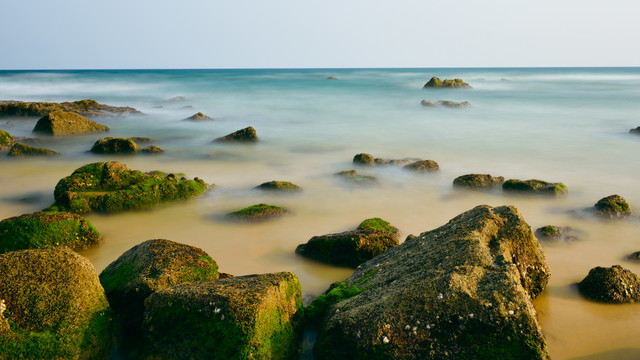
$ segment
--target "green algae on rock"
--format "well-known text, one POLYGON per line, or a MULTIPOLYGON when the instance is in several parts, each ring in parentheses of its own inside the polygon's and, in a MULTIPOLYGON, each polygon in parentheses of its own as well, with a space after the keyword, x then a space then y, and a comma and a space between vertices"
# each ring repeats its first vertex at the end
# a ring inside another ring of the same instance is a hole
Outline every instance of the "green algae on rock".
POLYGON ((0 332, 0 359, 101 359, 107 357, 111 347, 112 331, 111 310, 93 265, 85 258, 65 247, 47 247, 40 249, 33 249, 10 252, 0 255, 0 298, 6 308, 4 312, 0 311, 0 323, 10 324, 0 332))
POLYGON ((61 155, 61 153, 48 149, 39 148, 27 145, 20 143, 15 143, 8 152, 7 156, 16 157, 23 158, 21 157, 48 156, 54 156, 61 155))
POLYGON ((289 213, 286 209, 278 206, 261 203, 244 208, 227 214, 227 217, 234 220, 253 222, 259 222, 281 217, 289 213))
POLYGON ((56 186, 54 193, 55 202, 48 210, 66 211, 78 213, 83 213, 94 211, 106 213, 130 210, 150 208, 164 202, 188 199, 198 196, 207 190, 208 186, 205 182, 197 177, 193 180, 181 179, 171 173, 165 177, 146 174, 136 170, 131 170, 124 164, 114 161, 88 164, 76 170, 70 175, 60 180, 56 186))
POLYGON ((109 131, 108 127, 88 119, 83 116, 73 112, 57 111, 53 111, 39 119, 32 132, 35 133, 50 135, 71 135, 109 131))
POLYGON ((117 115, 119 116, 133 114, 139 115, 142 112, 130 107, 116 107, 98 103, 94 100, 88 99, 79 101, 58 103, 39 102, 5 101, 0 101, 0 116, 43 116, 55 111, 60 111, 73 112, 85 116, 112 116, 117 115))
POLYGON ((288 192, 299 192, 303 190, 300 186, 287 181, 278 181, 274 180, 272 181, 263 183, 255 188, 264 191, 288 192))
POLYGON ((440 170, 439 166, 436 161, 430 160, 419 160, 410 164, 403 166, 403 170, 404 169, 420 173, 435 172, 439 172, 440 170))
POLYGON ((368 186, 377 184, 377 178, 371 176, 365 175, 361 175, 355 170, 345 170, 347 171, 342 171, 335 174, 337 176, 347 181, 352 184, 357 185, 364 186, 368 186))
POLYGON ((5 131, 0 129, 0 150, 5 150, 10 148, 15 142, 13 136, 9 133, 5 131))
POLYGON ((143 328, 146 342, 145 347, 149 353, 147 359, 173 359, 184 358, 200 360, 211 359, 239 360, 244 359, 293 359, 297 354, 300 344, 302 325, 302 306, 300 282, 294 273, 278 273, 242 276, 212 281, 187 283, 167 288, 151 295, 145 303, 145 317, 143 328))
POLYGON ((453 185, 454 187, 470 189, 483 190, 487 190, 501 187, 505 181, 503 176, 495 177, 488 174, 469 174, 460 176, 453 180, 453 185))
POLYGON ((548 282, 550 271, 542 247, 516 208, 506 206, 493 208, 483 205, 457 216, 444 226, 408 239, 402 244, 362 264, 343 284, 343 289, 355 290, 344 299, 329 306, 321 322, 314 350, 315 359, 417 359, 421 358, 444 359, 549 359, 546 344, 531 301, 542 292, 548 282))
POLYGON ((607 268, 603 267, 596 267, 590 270, 588 274, 582 281, 577 284, 579 292, 587 298, 595 301, 609 303, 622 303, 635 302, 640 300, 640 278, 635 274, 629 270, 617 265, 607 268))
POLYGON ((215 139, 214 142, 258 142, 258 137, 255 129, 252 126, 239 130, 225 136, 221 137, 215 139))
POLYGON ((41 248, 47 246, 67 246, 77 251, 101 243, 101 236, 92 224, 84 218, 74 213, 44 212, 38 212, 0 220, 0 253, 17 250, 36 248, 41 248))
POLYGON ((630 206, 626 200, 622 196, 618 195, 611 195, 601 199, 594 205, 594 209, 599 216, 612 218, 621 217, 625 217, 631 215, 632 211, 630 206))
POLYGON ((432 77, 424 86, 424 88, 472 88, 469 84, 458 78, 454 79, 448 79, 442 80, 437 77, 432 77))
POLYGON ((371 218, 363 221, 355 230, 312 237, 307 243, 299 245, 296 249, 297 254, 316 260, 334 265, 356 267, 362 263, 398 245, 399 239, 398 229, 392 226, 386 221, 379 218, 371 218))
POLYGON ((502 188, 504 192, 517 192, 526 194, 547 195, 558 197, 568 195, 568 189, 564 183, 550 183, 545 181, 534 179, 526 180, 510 179, 503 183, 502 188))
POLYGON ((106 137, 96 141, 92 147, 89 151, 94 153, 101 154, 134 154, 140 151, 140 147, 133 139, 129 138, 124 138, 106 137))

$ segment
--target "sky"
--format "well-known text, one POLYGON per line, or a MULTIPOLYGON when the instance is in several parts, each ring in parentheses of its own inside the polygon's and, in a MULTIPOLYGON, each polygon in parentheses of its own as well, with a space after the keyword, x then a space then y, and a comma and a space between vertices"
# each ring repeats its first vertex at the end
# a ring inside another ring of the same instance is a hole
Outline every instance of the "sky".
POLYGON ((261 68, 483 67, 640 66, 640 1, 634 0, 386 0, 181 0, 3 0, 0 27, 0 70, 36 69, 261 68))

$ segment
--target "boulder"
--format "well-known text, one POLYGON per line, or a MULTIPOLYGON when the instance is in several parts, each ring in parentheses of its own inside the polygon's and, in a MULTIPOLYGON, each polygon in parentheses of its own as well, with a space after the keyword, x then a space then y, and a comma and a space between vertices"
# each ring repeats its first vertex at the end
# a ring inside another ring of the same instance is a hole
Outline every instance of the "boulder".
POLYGON ((261 203, 244 208, 227 214, 227 217, 233 220, 253 222, 259 222, 277 218, 282 217, 290 212, 285 209, 278 206, 261 203))
POLYGON ((35 147, 27 145, 20 143, 15 143, 10 149, 7 155, 13 157, 21 157, 44 156, 50 156, 63 155, 60 153, 52 150, 35 147))
POLYGON ((640 262, 640 251, 637 251, 625 257, 626 260, 636 262, 640 262))
POLYGON ((431 101, 429 101, 425 99, 424 99, 422 100, 421 101, 421 105, 424 106, 430 107, 434 107, 437 105, 431 101))
POLYGON ((145 303, 145 318, 143 326, 146 348, 151 358, 158 359, 291 359, 296 358, 301 338, 302 322, 302 301, 300 284, 295 274, 286 272, 234 277, 213 281, 187 283, 167 288, 151 295, 145 303))
POLYGON ((138 144, 145 143, 150 143, 154 141, 150 138, 146 137, 132 137, 128 139, 130 139, 136 143, 138 144))
POLYGON ((501 187, 505 181, 503 176, 495 177, 488 174, 469 174, 460 176, 453 180, 453 185, 454 187, 470 189, 483 190, 487 190, 501 187))
POLYGON ((300 186, 287 181, 279 181, 273 180, 275 181, 266 182, 256 187, 256 189, 264 191, 290 192, 299 192, 303 190, 300 186))
POLYGON ((329 76, 328 75, 327 80, 337 80, 337 78, 333 76, 329 76))
POLYGON ((15 141, 12 135, 7 132, 3 130, 0 130, 0 150, 6 150, 10 148, 15 142, 15 141))
POLYGON ((55 111, 72 112, 84 116, 121 116, 133 114, 136 115, 141 115, 141 112, 131 107, 118 107, 101 104, 94 100, 88 99, 79 101, 58 103, 36 102, 6 101, 0 101, 0 116, 43 116, 55 111))
POLYGON ((640 126, 629 130, 629 133, 636 134, 640 134, 640 126))
POLYGON ((535 236, 541 241, 554 242, 569 242, 580 241, 581 231, 570 227, 562 227, 550 225, 546 225, 537 229, 535 232, 535 236))
POLYGON ((102 238, 99 233, 89 221, 79 215, 72 213, 44 212, 38 212, 0 220, 0 253, 11 251, 49 246, 66 246, 76 250, 81 250, 100 243, 102 238))
POLYGON ((0 323, 5 323, 0 332, 0 359, 101 359, 107 356, 111 347, 112 335, 111 310, 93 265, 85 258, 65 247, 47 247, 40 249, 33 249, 10 252, 0 255, 0 301, 4 306, 0 306, 0 323))
POLYGON ((198 196, 208 189, 208 185, 197 177, 192 180, 180 179, 172 173, 164 177, 155 174, 151 175, 135 170, 131 170, 124 164, 115 161, 94 163, 83 166, 59 181, 55 188, 54 193, 55 203, 47 210, 58 211, 68 211, 78 213, 85 213, 91 211, 107 213, 128 210, 150 208, 164 202, 188 199, 198 196))
POLYGON ((400 166, 409 164, 415 161, 416 160, 404 159, 391 159, 375 158, 374 161, 376 165, 395 165, 400 166))
POLYGON ((590 270, 588 275, 582 281, 577 284, 579 292, 587 298, 595 301, 609 303, 622 303, 635 302, 640 300, 640 278, 635 274, 629 270, 624 268, 619 265, 615 265, 609 268, 603 267, 596 267, 590 270))
POLYGON ((305 257, 331 264, 340 266, 357 267, 362 263, 398 245, 399 239, 398 229, 392 226, 386 221, 379 218, 371 218, 363 221, 355 230, 312 237, 306 244, 300 244, 296 249, 296 253, 305 257))
POLYGON ((215 261, 199 248, 162 239, 144 241, 124 253, 102 271, 99 278, 116 317, 124 338, 131 335, 139 335, 141 331, 141 326, 144 316, 144 302, 151 294, 175 285, 187 282, 214 280, 219 278, 218 267, 215 261))
POLYGON ((170 97, 169 101, 186 101, 187 99, 187 97, 183 96, 175 96, 171 98, 170 97))
POLYGON ((441 100, 437 102, 437 104, 445 107, 454 108, 463 108, 470 107, 471 105, 468 101, 458 102, 451 101, 445 100, 441 100))
POLYGON ((562 183, 549 183, 545 181, 534 179, 528 180, 510 179, 503 183, 502 188, 504 192, 516 192, 528 194, 557 196, 556 197, 568 195, 568 188, 562 183))
POLYGON ((622 197, 618 195, 613 195, 600 199, 594 206, 595 211, 599 216, 613 218, 618 218, 625 217, 631 215, 632 211, 630 206, 626 200, 622 197))
POLYGON ((342 171, 335 174, 335 175, 347 181, 352 184, 362 186, 368 186, 377 184, 377 178, 372 176, 362 175, 358 174, 356 170, 351 170, 347 171, 342 171))
POLYGON ((410 170, 416 172, 424 173, 429 172, 440 172, 439 166, 436 161, 430 160, 419 160, 410 164, 403 166, 403 169, 410 170))
POLYGON ((548 359, 547 347, 531 301, 544 290, 551 274, 541 246, 516 208, 507 206, 493 208, 483 205, 457 216, 441 227, 412 238, 363 264, 345 281, 336 285, 316 301, 324 301, 327 311, 322 318, 314 351, 315 359, 473 359, 548 359))
POLYGON ((205 115, 201 112, 199 112, 183 120, 190 121, 197 121, 214 120, 214 119, 210 117, 205 115))
POLYGON ((370 154, 365 153, 361 153, 356 155, 355 155, 353 159, 353 163, 354 165, 365 166, 374 166, 375 162, 374 157, 370 154))
POLYGON ((469 84, 465 82, 461 79, 455 78, 457 79, 448 79, 442 80, 437 77, 432 77, 424 86, 424 88, 472 88, 469 84))
POLYGON ((108 137, 97 140, 89 151, 98 154, 134 154, 140 151, 140 147, 135 141, 130 138, 121 138, 108 137))
POLYGON ((216 142, 258 142, 258 137, 256 132, 253 127, 249 127, 242 129, 222 137, 220 137, 214 140, 216 142))
POLYGON ((33 133, 45 134, 48 135, 70 135, 91 133, 109 131, 108 127, 90 120, 81 115, 73 112, 57 111, 53 111, 39 119, 33 130, 33 133))
POLYGON ((141 152, 147 154, 160 154, 165 152, 164 149, 161 148, 157 146, 151 145, 150 145, 141 149, 141 152))

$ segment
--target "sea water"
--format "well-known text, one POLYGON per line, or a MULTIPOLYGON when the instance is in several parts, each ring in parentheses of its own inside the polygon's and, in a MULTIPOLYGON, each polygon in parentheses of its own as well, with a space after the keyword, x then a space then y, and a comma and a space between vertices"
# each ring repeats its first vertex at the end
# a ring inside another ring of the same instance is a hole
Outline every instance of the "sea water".
MULTIPOLYGON (((307 300, 322 293, 332 282, 344 280, 353 270, 326 265, 296 256, 294 247, 317 235, 354 229, 365 218, 381 217, 400 229, 401 238, 440 227, 453 217, 480 204, 517 206, 533 229, 549 224, 580 229, 580 241, 543 245, 552 273, 548 288, 534 303, 553 359, 635 359, 640 357, 640 304, 609 305, 590 302, 579 295, 575 286, 593 267, 619 264, 640 274, 640 265, 623 260, 625 256, 640 249, 640 219, 636 218, 612 222, 595 219, 582 211, 603 197, 619 193, 640 210, 638 153, 640 137, 627 131, 640 125, 640 68, 478 69, 438 69, 191 70, 35 71, 0 71, 0 100, 62 102, 89 99, 116 106, 132 106, 145 114, 92 119, 111 127, 110 133, 63 137, 38 137, 30 143, 64 153, 56 158, 12 159, 0 156, 0 219, 36 211, 51 204, 57 181, 85 163, 119 160, 133 169, 184 173, 189 177, 199 177, 217 187, 198 199, 165 205, 149 211, 86 215, 104 236, 102 245, 80 252, 90 259, 99 272, 132 246, 149 239, 162 238, 201 247, 216 260, 222 272, 238 275, 284 271, 296 272, 307 300), (453 190, 452 179, 467 173, 486 173, 507 178, 538 179, 567 184, 569 195, 559 199, 516 196, 497 192, 482 193, 453 190), (378 186, 361 188, 346 184, 332 174, 353 168, 352 156, 363 152, 387 159, 418 158, 436 160, 442 170, 436 174, 414 174, 392 166, 357 170, 378 178, 378 186), (87 152, 98 138, 146 136, 167 152, 156 156, 99 156, 87 152), (255 225, 225 222, 225 213, 258 203, 281 205, 293 213, 281 219, 255 225), (270 180, 287 180, 304 187, 303 193, 285 196, 258 192, 251 188, 270 180), (250 145, 220 144, 211 140, 247 126, 254 126, 261 141, 250 145), (430 77, 463 78, 473 89, 422 89, 430 77), (468 108, 422 107, 420 101, 469 101, 468 108), (197 112, 213 117, 214 121, 182 121, 197 112)), ((33 137, 34 118, 0 118, 0 128, 17 137, 33 137)))

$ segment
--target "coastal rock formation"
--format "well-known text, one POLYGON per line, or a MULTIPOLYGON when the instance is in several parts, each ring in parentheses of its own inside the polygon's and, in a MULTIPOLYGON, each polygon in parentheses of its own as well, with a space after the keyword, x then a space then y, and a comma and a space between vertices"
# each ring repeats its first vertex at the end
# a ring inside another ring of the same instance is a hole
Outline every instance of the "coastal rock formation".
POLYGON ((439 166, 436 161, 430 160, 419 160, 410 164, 403 166, 403 169, 410 170, 416 172, 422 173, 433 172, 439 172, 440 170, 439 166))
POLYGON ((165 152, 164 149, 161 148, 157 146, 151 145, 145 147, 140 150, 142 153, 149 154, 160 154, 165 152))
POLYGON ((140 151, 140 148, 138 144, 130 138, 122 138, 106 137, 99 140, 95 142, 93 146, 89 151, 98 154, 134 154, 140 151))
POLYGON ((535 232, 535 236, 541 241, 556 242, 562 241, 563 242, 572 242, 580 240, 581 231, 570 227, 562 227, 550 225, 546 225, 537 229, 535 232))
POLYGON ((244 208, 227 214, 227 218, 234 220, 253 222, 259 222, 277 218, 281 217, 289 213, 286 209, 278 206, 261 203, 244 208))
POLYGON ((253 127, 249 127, 242 129, 222 137, 220 137, 214 140, 216 142, 258 142, 258 137, 256 131, 253 127))
POLYGON ((81 115, 73 112, 57 111, 53 111, 40 118, 33 130, 34 133, 58 136, 59 135, 70 135, 109 131, 108 127, 90 120, 81 115))
POLYGON ((287 181, 279 181, 273 180, 275 181, 266 182, 256 187, 256 189, 264 191, 290 192, 299 192, 303 190, 300 186, 287 181))
POLYGON ((461 188, 483 190, 487 190, 501 187, 505 181, 503 176, 494 177, 488 174, 468 174, 460 176, 453 180, 453 186, 461 188))
POLYGON ((617 265, 608 268, 602 267, 596 267, 590 270, 588 275, 582 281, 577 284, 579 292, 587 298, 595 301, 609 303, 620 303, 635 302, 640 300, 640 278, 635 274, 629 270, 617 265))
POLYGON ((424 86, 424 88, 471 88, 471 86, 467 83, 462 80, 457 78, 452 80, 448 79, 442 80, 437 77, 432 77, 424 86))
POLYGON ((183 120, 190 121, 197 121, 214 120, 214 119, 210 117, 205 115, 201 112, 199 112, 183 120))
POLYGON ((625 217, 631 215, 632 211, 630 206, 626 200, 622 197, 618 195, 612 195, 601 199, 594 205, 594 209, 597 215, 604 217, 614 218, 618 218, 625 217))
POLYGON ((355 230, 312 237, 306 244, 299 245, 296 249, 297 254, 319 261, 335 265, 342 266, 357 267, 362 263, 398 245, 399 237, 398 229, 392 226, 386 221, 379 218, 371 218, 363 221, 355 230))
POLYGON ((515 207, 491 207, 483 205, 457 216, 441 227, 412 238, 363 264, 346 280, 330 289, 320 301, 330 302, 322 319, 314 351, 315 359, 416 359, 420 358, 441 359, 548 359, 547 347, 531 301, 544 290, 551 274, 542 248, 529 227, 515 207))
POLYGON ((37 212, 30 214, 24 214, 20 216, 8 218, 0 221, 0 253, 11 251, 49 246, 67 246, 77 251, 101 243, 101 236, 88 220, 76 214, 70 213, 44 212, 37 212))
POLYGON ((356 155, 355 155, 353 159, 353 163, 354 165, 365 166, 374 166, 375 162, 374 157, 370 154, 365 153, 361 153, 356 155))
POLYGON ((10 149, 7 155, 13 157, 21 157, 44 156, 50 156, 61 155, 61 153, 52 150, 34 147, 20 143, 15 143, 10 149))
POLYGON ((0 101, 0 117, 7 116, 43 116, 55 111, 73 112, 85 116, 121 116, 133 114, 138 115, 143 114, 139 111, 130 107, 118 107, 101 104, 93 100, 88 99, 79 101, 58 103, 37 102, 5 101, 0 101))
POLYGON ((131 170, 124 164, 115 161, 94 163, 83 166, 59 181, 55 188, 54 193, 55 203, 48 209, 55 211, 68 211, 78 213, 95 211, 107 213, 128 210, 150 208, 163 202, 187 199, 198 196, 208 189, 208 185, 197 177, 192 180, 180 179, 171 173, 165 177, 155 174, 151 175, 135 170, 131 170))
POLYGON ((211 281, 187 283, 167 288, 151 295, 145 303, 145 319, 143 325, 146 349, 151 359, 287 359, 295 358, 301 337, 302 311, 301 286, 295 274, 284 272, 279 273, 242 276, 211 281))
POLYGON ((362 186, 368 186, 377 184, 377 179, 372 176, 362 175, 358 174, 356 170, 350 170, 346 171, 342 171, 335 174, 335 175, 347 181, 352 184, 362 186))
POLYGON ((0 150, 5 150, 10 148, 15 142, 15 141, 12 135, 7 132, 3 130, 0 130, 0 150))
POLYGON ((434 103, 430 101, 424 99, 420 101, 422 106, 430 107, 434 107, 438 105, 451 108, 461 108, 470 107, 471 105, 468 101, 458 102, 451 101, 445 100, 441 100, 434 103))
POLYGON ((549 183, 545 181, 534 179, 527 180, 509 179, 502 186, 504 192, 517 192, 529 194, 547 195, 556 196, 565 196, 568 192, 567 186, 562 183, 549 183))
POLYGON ((124 253, 101 272, 99 278, 115 314, 124 337, 133 334, 140 334, 144 313, 144 301, 153 293, 172 286, 186 282, 214 280, 219 278, 217 263, 199 248, 162 239, 144 241, 124 253))
POLYGON ((0 323, 5 323, 0 328, 0 357, 4 359, 101 359, 106 357, 111 346, 111 310, 93 265, 87 259, 64 247, 48 247, 40 249, 33 249, 10 252, 0 255, 0 323))

